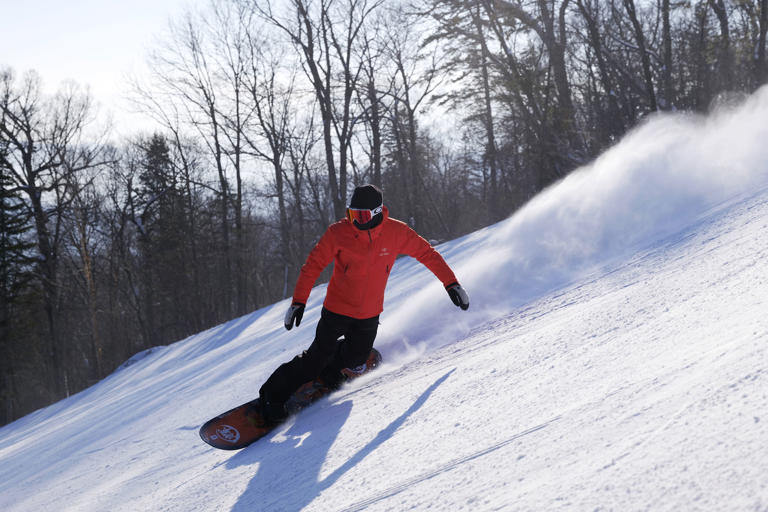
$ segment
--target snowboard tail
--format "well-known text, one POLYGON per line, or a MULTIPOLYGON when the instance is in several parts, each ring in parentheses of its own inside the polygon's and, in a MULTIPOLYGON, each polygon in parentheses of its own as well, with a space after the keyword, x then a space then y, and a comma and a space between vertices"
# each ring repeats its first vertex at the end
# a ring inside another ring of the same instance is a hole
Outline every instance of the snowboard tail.
MULTIPOLYGON (((200 437, 208 444, 216 448, 228 450, 237 450, 249 445, 269 433, 282 422, 269 422, 262 416, 258 398, 234 408, 206 422, 199 430, 200 437)), ((301 386, 289 399, 286 403, 286 408, 290 415, 294 414, 334 391, 320 380, 316 379, 301 386)), ((354 379, 378 367, 382 360, 381 354, 374 348, 371 352, 367 361, 360 367, 352 369, 347 368, 342 371, 347 381, 354 379)))

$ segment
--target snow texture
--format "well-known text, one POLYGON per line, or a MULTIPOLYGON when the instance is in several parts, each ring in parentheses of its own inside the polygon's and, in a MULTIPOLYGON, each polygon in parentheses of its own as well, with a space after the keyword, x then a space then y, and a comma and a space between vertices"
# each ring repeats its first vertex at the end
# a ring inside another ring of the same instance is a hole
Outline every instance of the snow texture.
POLYGON ((378 342, 387 364, 299 414, 268 437, 238 452, 217 451, 201 442, 196 431, 205 420, 252 398, 271 370, 310 344, 325 289, 314 289, 301 327, 288 332, 281 327, 287 300, 176 343, 140 354, 99 384, 0 429, 0 511, 132 511, 531 510, 768 510, 768 163, 768 88, 738 104, 705 117, 670 115, 652 117, 592 164, 545 191, 516 215, 493 226, 439 246, 473 300, 467 313, 454 307, 437 279, 412 259, 399 260, 391 277, 378 342))

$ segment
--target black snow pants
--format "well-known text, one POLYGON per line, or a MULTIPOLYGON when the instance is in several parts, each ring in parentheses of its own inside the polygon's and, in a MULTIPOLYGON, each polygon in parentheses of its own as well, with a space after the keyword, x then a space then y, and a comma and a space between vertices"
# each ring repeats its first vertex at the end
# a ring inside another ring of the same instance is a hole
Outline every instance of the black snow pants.
POLYGON ((262 386, 260 390, 260 399, 275 403, 284 403, 300 386, 309 381, 321 377, 329 387, 337 387, 343 380, 342 369, 355 367, 365 363, 372 348, 377 332, 379 321, 379 316, 366 319, 359 319, 337 314, 323 308, 321 314, 321 318, 317 325, 315 339, 308 349, 288 362, 278 367, 262 386), (343 340, 338 339, 343 336, 343 340))

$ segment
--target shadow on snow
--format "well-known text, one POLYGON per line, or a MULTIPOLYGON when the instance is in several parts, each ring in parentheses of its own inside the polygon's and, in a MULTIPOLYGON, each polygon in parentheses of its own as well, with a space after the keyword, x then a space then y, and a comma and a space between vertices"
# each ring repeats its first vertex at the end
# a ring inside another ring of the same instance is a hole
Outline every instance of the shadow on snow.
POLYGON ((422 407, 429 397, 455 370, 450 370, 426 389, 406 411, 393 421, 345 462, 326 477, 320 480, 320 474, 326 456, 351 412, 353 402, 348 400, 323 409, 323 418, 317 421, 312 431, 308 433, 306 422, 298 421, 283 434, 289 440, 271 447, 267 438, 233 456, 225 466, 229 469, 260 463, 257 473, 231 510, 235 512, 249 512, 257 510, 299 511, 311 503, 322 493, 394 435, 407 419, 422 407), (292 442, 297 443, 290 450, 286 445, 292 442), (273 500, 268 502, 264 501, 269 497, 273 500))

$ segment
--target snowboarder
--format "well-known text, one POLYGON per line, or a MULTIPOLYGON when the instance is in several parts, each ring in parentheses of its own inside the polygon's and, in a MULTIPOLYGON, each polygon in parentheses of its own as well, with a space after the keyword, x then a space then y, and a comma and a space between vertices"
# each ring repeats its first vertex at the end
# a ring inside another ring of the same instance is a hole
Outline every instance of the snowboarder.
POLYGON ((345 378, 340 370, 362 366, 371 352, 376 335, 383 304, 385 286, 395 260, 400 253, 412 256, 431 270, 444 285, 453 303, 465 311, 469 306, 469 296, 459 284, 453 272, 438 252, 424 239, 404 223, 390 217, 387 207, 383 205, 383 192, 374 185, 363 185, 354 190, 347 212, 347 217, 331 225, 310 253, 300 272, 295 288, 292 302, 284 318, 284 325, 287 330, 300 325, 307 300, 316 280, 325 267, 333 261, 334 267, 313 342, 307 350, 277 368, 261 387, 259 400, 263 416, 270 421, 280 421, 286 417, 285 402, 301 385, 319 377, 328 387, 337 388, 345 378))

